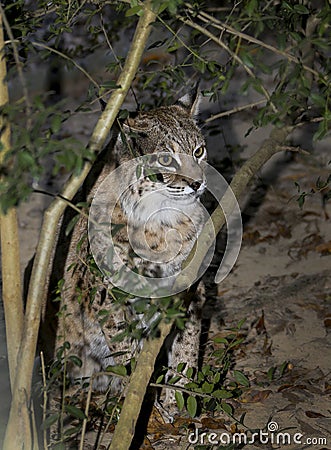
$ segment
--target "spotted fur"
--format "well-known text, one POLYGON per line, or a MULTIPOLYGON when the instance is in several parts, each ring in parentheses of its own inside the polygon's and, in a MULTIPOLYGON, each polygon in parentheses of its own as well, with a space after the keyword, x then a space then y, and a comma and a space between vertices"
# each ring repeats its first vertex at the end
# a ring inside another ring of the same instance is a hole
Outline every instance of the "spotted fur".
MULTIPOLYGON (((119 255, 128 266, 149 277, 162 277, 180 273, 182 264, 189 254, 204 223, 204 212, 199 199, 207 185, 201 162, 207 158, 204 139, 194 119, 197 110, 198 100, 187 95, 175 105, 138 113, 136 117, 127 119, 121 126, 117 134, 96 164, 85 186, 88 201, 92 201, 99 188, 113 170, 136 157, 148 155, 147 165, 160 171, 150 177, 143 166, 138 174, 136 165, 131 172, 122 174, 116 180, 117 189, 123 193, 118 200, 113 198, 117 191, 111 185, 98 194, 102 201, 97 209, 98 221, 121 225, 113 237, 119 255), (106 208, 110 199, 117 205, 112 212, 106 208), (129 237, 128 226, 132 232, 129 237), (144 251, 148 258, 144 260, 144 251)), ((87 215, 81 215, 68 240, 64 235, 65 223, 62 227, 52 269, 48 297, 41 328, 41 346, 50 361, 64 342, 69 342, 70 348, 67 352, 80 358, 82 366, 69 363, 67 369, 72 379, 91 376, 106 369, 110 365, 127 362, 139 349, 141 343, 126 339, 120 342, 114 341, 114 336, 125 329, 130 321, 137 318, 131 307, 133 299, 123 308, 118 308, 110 292, 111 286, 105 276, 101 281, 91 268, 90 244, 87 238, 87 215), (62 277, 64 281, 61 290, 61 303, 54 304, 51 300, 52 287, 62 277), (54 308, 61 311, 56 317, 54 308)), ((201 298, 191 304, 186 328, 174 338, 169 356, 169 365, 175 368, 180 361, 186 361, 190 367, 197 365, 200 330, 201 298)), ((103 375, 94 377, 94 388, 102 392, 110 385, 114 392, 121 388, 118 379, 103 375)), ((107 252, 107 241, 96 241, 97 257, 102 258, 107 252)), ((167 395, 165 403, 173 403, 173 396, 167 395)))

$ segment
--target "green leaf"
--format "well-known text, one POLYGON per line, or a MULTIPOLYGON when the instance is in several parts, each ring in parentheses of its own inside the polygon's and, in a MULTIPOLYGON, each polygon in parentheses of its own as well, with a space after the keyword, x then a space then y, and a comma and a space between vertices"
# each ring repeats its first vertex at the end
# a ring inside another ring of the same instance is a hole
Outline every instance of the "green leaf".
POLYGON ((293 8, 292 7, 288 2, 284 1, 283 0, 281 5, 282 7, 283 8, 288 11, 291 12, 292 12, 293 8))
POLYGON ((61 116, 56 114, 56 115, 52 117, 51 124, 51 129, 54 134, 59 132, 61 128, 62 121, 62 117, 61 116))
POLYGON ((185 320, 183 318, 179 317, 177 317, 176 320, 175 324, 178 329, 183 330, 185 327, 185 320))
POLYGON ((293 7, 294 11, 300 14, 308 14, 310 13, 309 9, 305 6, 300 4, 295 4, 293 7))
POLYGON ((55 444, 52 448, 54 450, 66 450, 67 447, 66 446, 64 443, 57 443, 59 444, 55 444))
POLYGON ((280 367, 279 369, 280 375, 281 378, 285 373, 287 371, 288 365, 288 361, 284 361, 280 367))
POLYGON ((208 394, 212 392, 214 388, 215 387, 213 383, 204 382, 202 385, 202 392, 208 394))
POLYGON ((86 417, 83 411, 75 406, 71 405, 65 405, 65 407, 64 408, 67 413, 76 418, 82 420, 84 420, 86 417))
POLYGON ((302 40, 302 39, 301 35, 297 32, 294 31, 289 33, 293 40, 297 41, 299 44, 302 40))
POLYGON ((201 370, 204 375, 206 376, 208 375, 212 375, 211 368, 211 366, 209 365, 204 365, 201 370))
POLYGON ((118 89, 121 87, 113 80, 109 80, 107 81, 103 83, 102 83, 101 87, 108 90, 109 89, 118 89))
POLYGON ((160 14, 165 10, 168 8, 168 3, 166 2, 162 2, 159 7, 158 14, 160 14))
POLYGON ((319 124, 318 130, 316 132, 313 137, 313 141, 315 142, 321 139, 328 133, 329 129, 329 123, 331 119, 330 116, 326 116, 323 121, 319 124))
POLYGON ((192 418, 195 417, 197 410, 197 401, 195 397, 193 396, 189 396, 187 400, 187 410, 190 415, 192 418))
POLYGON ((268 370, 267 375, 268 378, 271 382, 274 378, 274 376, 276 371, 276 367, 272 367, 268 370))
POLYGON ((139 314, 142 314, 148 311, 148 299, 141 298, 134 302, 133 307, 135 312, 139 314))
POLYGON ((75 427, 69 428, 64 431, 64 435, 67 436, 71 436, 71 435, 79 433, 81 430, 81 426, 77 426, 75 427))
POLYGON ((173 376, 172 378, 168 380, 168 384, 174 384, 182 378, 179 376, 173 376))
POLYGON ((241 386, 249 387, 250 383, 248 379, 241 371, 235 370, 233 372, 234 377, 238 384, 243 385, 241 386))
POLYGON ((224 389, 220 389, 215 391, 212 393, 212 396, 218 399, 227 399, 233 397, 232 392, 224 389))
POLYGON ((156 384, 159 384, 163 382, 164 378, 164 374, 160 375, 156 380, 156 384))
POLYGON ((245 10, 246 8, 247 15, 250 17, 252 17, 254 13, 258 11, 258 1, 256 0, 250 0, 247 4, 245 10))
POLYGON ((116 375, 125 376, 127 375, 127 370, 125 366, 123 365, 117 365, 113 366, 108 366, 107 368, 107 372, 110 372, 116 374, 116 375))
POLYGON ((215 384, 219 383, 221 377, 221 373, 219 371, 214 375, 213 380, 214 384, 215 384))
POLYGON ((63 344, 63 348, 67 350, 69 350, 71 347, 70 343, 67 341, 66 340, 63 344))
POLYGON ((128 17, 135 15, 136 15, 140 16, 143 11, 143 7, 142 5, 138 5, 131 8, 129 8, 126 12, 125 16, 128 17))
POLYGON ((246 322, 246 318, 245 318, 241 320, 240 320, 237 326, 238 330, 240 330, 245 322, 246 322))
POLYGON ((73 362, 74 365, 78 367, 82 367, 82 361, 78 356, 74 355, 70 355, 68 359, 72 362, 73 362))
POLYGON ((319 94, 313 93, 310 94, 311 99, 316 105, 321 107, 324 108, 325 106, 326 98, 323 96, 319 94))
POLYGON ((69 235, 75 226, 78 221, 80 214, 77 214, 71 219, 67 226, 65 230, 65 236, 69 236, 69 235))
POLYGON ((181 391, 176 391, 175 393, 175 397, 178 409, 181 411, 183 409, 184 405, 184 399, 183 395, 181 391))
POLYGON ((154 169, 149 167, 145 167, 144 170, 144 175, 148 177, 151 181, 156 182, 157 180, 157 174, 156 174, 154 169))
POLYGON ((217 337, 213 339, 214 343, 221 344, 229 345, 228 344, 228 340, 225 338, 217 337))
POLYGON ((21 151, 18 156, 19 162, 23 167, 31 167, 35 165, 36 163, 34 159, 28 151, 21 151))
POLYGON ((182 362, 178 364, 177 367, 177 372, 182 373, 186 365, 186 363, 182 362))
POLYGON ((254 68, 255 65, 253 60, 250 54, 246 52, 245 52, 241 54, 242 62, 243 60, 244 64, 250 68, 254 68))
POLYGON ((198 388, 198 384, 194 382, 188 382, 190 383, 186 383, 185 386, 186 389, 196 390, 198 388))
POLYGON ((305 192, 302 192, 298 198, 297 199, 298 203, 300 208, 302 209, 304 205, 306 196, 309 195, 305 192))
POLYGON ((235 341, 230 343, 228 348, 230 349, 236 347, 241 344, 244 340, 244 338, 240 338, 236 340, 235 341))
POLYGON ((191 377, 192 379, 193 373, 193 369, 194 368, 191 367, 187 368, 186 375, 186 377, 190 379, 191 377))
POLYGON ((224 402, 221 404, 221 408, 226 414, 231 415, 232 415, 233 411, 232 406, 224 402))
POLYGON ((129 111, 127 109, 123 109, 119 112, 118 117, 119 119, 123 120, 128 118, 129 116, 129 111))
POLYGON ((57 422, 60 416, 60 415, 58 412, 57 414, 53 414, 48 416, 43 422, 41 428, 44 430, 50 428, 53 424, 57 422))
POLYGON ((142 172, 142 168, 141 164, 138 164, 136 168, 136 176, 137 180, 140 179, 142 172))

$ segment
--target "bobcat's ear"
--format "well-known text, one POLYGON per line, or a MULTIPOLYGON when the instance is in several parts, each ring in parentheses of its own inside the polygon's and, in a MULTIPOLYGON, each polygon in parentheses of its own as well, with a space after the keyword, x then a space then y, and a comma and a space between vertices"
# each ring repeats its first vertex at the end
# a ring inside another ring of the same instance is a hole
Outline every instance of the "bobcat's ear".
POLYGON ((201 93, 199 89, 198 84, 191 92, 186 94, 177 101, 176 104, 182 107, 189 112, 189 113, 194 119, 199 113, 199 108, 201 101, 201 93))

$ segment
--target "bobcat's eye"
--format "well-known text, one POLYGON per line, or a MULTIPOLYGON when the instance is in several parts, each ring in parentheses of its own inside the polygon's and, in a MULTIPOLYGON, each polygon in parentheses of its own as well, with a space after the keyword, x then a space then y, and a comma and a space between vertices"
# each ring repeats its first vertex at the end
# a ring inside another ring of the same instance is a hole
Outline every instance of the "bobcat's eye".
POLYGON ((170 166, 173 160, 173 159, 170 155, 166 155, 166 154, 158 157, 158 161, 161 165, 166 166, 170 166))
POLYGON ((200 146, 200 147, 196 149, 193 153, 196 158, 200 158, 204 155, 205 151, 205 150, 204 146, 200 146))

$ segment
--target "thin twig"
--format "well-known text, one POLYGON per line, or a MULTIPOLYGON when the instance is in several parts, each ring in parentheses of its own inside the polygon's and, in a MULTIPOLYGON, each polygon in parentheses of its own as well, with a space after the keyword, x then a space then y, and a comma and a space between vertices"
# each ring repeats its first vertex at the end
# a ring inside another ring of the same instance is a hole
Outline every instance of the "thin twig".
POLYGON ((0 2, 0 13, 9 38, 9 42, 11 43, 13 49, 13 53, 16 65, 24 96, 26 105, 27 129, 31 129, 32 118, 31 120, 32 111, 32 107, 29 96, 27 84, 24 74, 23 75, 22 63, 20 60, 18 50, 16 45, 18 41, 15 39, 3 8, 0 2))
POLYGON ((224 117, 249 109, 251 109, 255 107, 265 103, 267 101, 264 99, 258 101, 244 105, 236 107, 230 110, 215 114, 205 120, 205 124, 218 119, 224 117))
POLYGON ((159 388, 173 390, 175 389, 184 393, 186 393, 190 395, 199 397, 204 398, 213 398, 211 394, 204 393, 200 392, 195 392, 178 385, 165 384, 151 383, 150 382, 149 386, 159 388))
MULTIPOLYGON (((120 60, 115 52, 113 47, 110 41, 107 33, 105 28, 103 16, 102 11, 100 14, 100 18, 101 28, 103 32, 106 42, 114 57, 116 62, 121 70, 123 70, 123 66, 120 60)), ((130 86, 130 92, 131 92, 136 104, 137 109, 139 109, 139 103, 136 95, 132 86, 130 86)), ((105 92, 104 92, 103 96, 108 94, 112 89, 105 92)))
MULTIPOLYGON (((226 17, 226 22, 224 23, 228 23, 236 8, 240 5, 241 1, 239 1, 235 3, 234 4, 230 12, 226 17)), ((221 33, 219 38, 221 41, 223 37, 223 33, 227 30, 223 29, 221 33)))
MULTIPOLYGON (((194 29, 195 29, 208 37, 218 45, 224 49, 228 53, 243 67, 249 76, 258 82, 258 79, 254 73, 243 61, 238 55, 234 52, 221 40, 210 32, 210 31, 203 27, 190 20, 180 16, 177 18, 187 25, 194 29)), ((273 111, 273 112, 277 113, 277 108, 271 100, 270 94, 263 85, 264 84, 260 83, 260 87, 262 92, 267 99, 273 111)))
POLYGON ((294 125, 297 127, 300 127, 311 124, 312 123, 319 123, 326 119, 323 117, 317 117, 304 121, 300 122, 294 125))
POLYGON ((62 58, 69 61, 79 70, 86 76, 97 89, 100 89, 100 87, 96 80, 94 80, 92 76, 79 64, 73 59, 60 51, 40 42, 32 42, 30 43, 36 47, 42 48, 56 54, 62 58))
MULTIPOLYGON (((45 365, 43 352, 41 350, 40 354, 41 366, 42 373, 43 389, 43 405, 42 410, 43 408, 42 415, 42 420, 44 424, 46 419, 47 401, 47 393, 46 374, 45 365)), ((47 449, 47 431, 45 427, 44 426, 43 433, 43 441, 44 449, 47 449)))
POLYGON ((69 16, 69 12, 70 8, 68 8, 67 22, 67 26, 71 26, 73 20, 78 14, 83 7, 84 7, 87 2, 87 0, 84 0, 80 2, 78 7, 77 8, 73 13, 70 19, 69 16))
POLYGON ((305 155, 310 155, 310 151, 309 153, 307 150, 305 150, 299 146, 291 146, 283 145, 279 148, 283 151, 289 151, 305 155))
POLYGON ((79 450, 84 450, 84 441, 87 423, 88 421, 88 416, 91 399, 93 386, 93 382, 95 377, 93 374, 90 380, 90 384, 87 397, 85 409, 85 417, 83 421, 81 435, 79 447, 79 450))
POLYGON ((178 32, 174 31, 161 17, 162 16, 158 16, 158 20, 165 26, 165 28, 173 34, 183 46, 187 50, 188 50, 190 54, 191 54, 196 58, 204 63, 206 62, 199 54, 190 47, 178 36, 178 32))
MULTIPOLYGON (((93 386, 94 379, 100 376, 115 376, 121 378, 125 378, 127 377, 123 376, 109 372, 103 371, 104 372, 99 372, 95 373, 91 376, 89 381, 90 383, 86 402, 85 411, 84 410, 85 417, 83 421, 81 435, 80 439, 79 450, 84 450, 84 440, 86 432, 86 429, 88 421, 88 415, 92 396, 93 386)), ((114 412, 112 412, 110 419, 111 420, 112 420, 114 412)), ((106 428, 109 426, 108 423, 106 428)), ((99 444, 98 447, 99 449, 99 444)))
POLYGON ((303 64, 303 63, 300 59, 293 55, 287 52, 277 48, 260 40, 245 33, 239 31, 223 22, 208 14, 202 11, 196 16, 201 20, 206 23, 208 23, 216 28, 241 38, 244 40, 257 45, 266 49, 276 54, 280 55, 284 57, 290 61, 300 65, 307 71, 313 74, 316 78, 320 79, 322 74, 307 65, 303 64))

